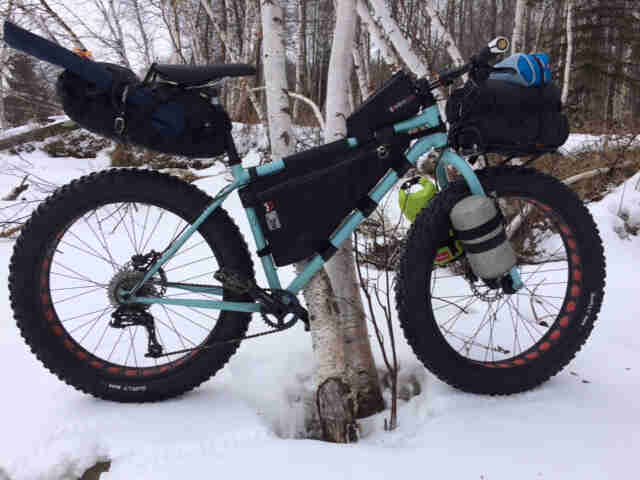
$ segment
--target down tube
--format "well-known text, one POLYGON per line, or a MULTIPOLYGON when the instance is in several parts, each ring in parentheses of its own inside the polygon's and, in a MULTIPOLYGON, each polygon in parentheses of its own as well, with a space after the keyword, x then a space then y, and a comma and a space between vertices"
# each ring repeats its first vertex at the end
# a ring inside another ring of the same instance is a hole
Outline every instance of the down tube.
MULTIPOLYGON (((318 271, 322 268, 325 262, 320 255, 315 255, 309 262, 305 268, 287 288, 287 291, 296 294, 304 288, 318 271)), ((356 210, 348 216, 346 220, 340 228, 333 234, 329 240, 334 247, 339 248, 345 240, 349 239, 351 235, 362 222, 365 218, 362 213, 356 210)), ((442 145, 443 141, 446 143, 446 135, 440 134, 436 134, 418 141, 406 155, 407 159, 411 164, 415 165, 419 157, 430 150, 434 147, 442 145)), ((395 171, 390 170, 370 193, 369 196, 374 202, 379 203, 380 201, 398 181, 399 177, 395 171)))

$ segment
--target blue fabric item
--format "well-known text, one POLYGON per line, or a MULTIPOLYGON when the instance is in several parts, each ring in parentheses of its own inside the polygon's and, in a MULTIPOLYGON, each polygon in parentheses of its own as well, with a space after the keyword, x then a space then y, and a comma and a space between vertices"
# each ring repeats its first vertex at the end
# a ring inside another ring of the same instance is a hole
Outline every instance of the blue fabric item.
POLYGON ((500 62, 495 65, 496 68, 507 68, 512 70, 509 72, 493 72, 490 76, 491 79, 500 80, 525 86, 538 86, 551 82, 551 71, 549 67, 549 56, 544 53, 529 54, 519 53, 511 56, 500 62))

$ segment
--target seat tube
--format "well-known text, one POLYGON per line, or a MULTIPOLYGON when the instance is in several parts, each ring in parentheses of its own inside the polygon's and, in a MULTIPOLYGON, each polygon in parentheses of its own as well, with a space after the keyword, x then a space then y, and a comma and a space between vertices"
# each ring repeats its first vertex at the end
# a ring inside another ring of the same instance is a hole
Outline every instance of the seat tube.
POLYGON ((235 142, 231 133, 229 130, 226 135, 226 149, 228 156, 229 161, 229 165, 233 166, 241 163, 241 160, 237 151, 236 147, 235 142))

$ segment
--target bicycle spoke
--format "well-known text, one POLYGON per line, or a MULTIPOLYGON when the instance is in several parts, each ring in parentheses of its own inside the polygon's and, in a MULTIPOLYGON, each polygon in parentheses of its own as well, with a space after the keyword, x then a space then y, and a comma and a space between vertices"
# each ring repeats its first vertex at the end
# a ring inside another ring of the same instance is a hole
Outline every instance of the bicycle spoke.
POLYGON ((182 269, 188 266, 201 262, 215 258, 213 255, 211 256, 192 261, 182 265, 174 267, 165 271, 167 273, 182 269))
POLYGON ((103 290, 105 288, 103 287, 97 287, 86 292, 74 295, 73 296, 58 300, 56 300, 56 304, 61 304, 70 300, 76 299, 83 296, 93 293, 99 290, 103 290))
POLYGON ((148 246, 149 241, 153 238, 155 233, 163 218, 166 212, 165 210, 162 210, 158 218, 157 218, 153 228, 150 234, 141 251, 146 251, 148 246))
POLYGON ((471 267, 462 260, 449 265, 448 272, 443 272, 444 268, 433 268, 429 285, 431 310, 436 314, 447 313, 442 320, 438 319, 439 328, 455 350, 462 355, 486 362, 496 362, 520 355, 541 340, 561 311, 568 280, 568 260, 565 242, 554 220, 550 218, 548 213, 525 199, 500 198, 499 202, 505 217, 505 223, 511 227, 508 234, 515 248, 524 288, 514 294, 503 293, 480 280, 471 281, 472 276, 464 272, 471 267))
MULTIPOLYGON (((98 322, 110 308, 111 307, 106 307, 103 311, 96 319, 94 323, 93 323, 91 327, 80 340, 80 343, 84 341, 91 332, 95 326, 98 322)), ((108 327, 108 322, 107 325, 108 327)))
MULTIPOLYGON (((65 320, 60 320, 61 323, 65 323, 69 321, 84 317, 88 315, 92 315, 101 311, 102 311, 102 309, 98 309, 98 310, 91 311, 86 313, 81 314, 71 317, 63 319, 65 320)), ((113 308, 111 307, 106 307, 109 308, 113 308)))
MULTIPOLYGON (((148 368, 166 364, 185 357, 186 353, 157 358, 146 357, 148 335, 142 323, 137 317, 150 309, 160 314, 153 317, 158 341, 164 351, 187 350, 201 345, 211 334, 219 320, 219 312, 210 312, 203 308, 157 305, 126 311, 131 317, 132 324, 123 327, 113 326, 110 316, 118 307, 110 296, 117 280, 126 285, 138 279, 141 272, 132 260, 134 255, 147 255, 153 251, 160 253, 166 252, 189 227, 190 223, 168 210, 150 204, 131 201, 104 205, 94 209, 81 216, 63 232, 53 253, 49 270, 49 293, 58 318, 69 336, 82 348, 106 362, 126 368, 148 368)), ((168 298, 186 295, 202 299, 220 297, 206 292, 188 292, 163 285, 164 282, 190 283, 211 279, 216 270, 217 261, 207 238, 197 230, 191 238, 163 265, 147 287, 142 287, 146 295, 156 295, 168 298)))

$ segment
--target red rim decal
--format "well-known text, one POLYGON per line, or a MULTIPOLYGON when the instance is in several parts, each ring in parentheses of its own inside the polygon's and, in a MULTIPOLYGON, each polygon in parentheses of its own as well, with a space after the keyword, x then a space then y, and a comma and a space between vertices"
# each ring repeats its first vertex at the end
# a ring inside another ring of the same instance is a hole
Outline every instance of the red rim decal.
MULTIPOLYGON (((42 264, 40 283, 41 290, 39 296, 44 317, 56 337, 62 337, 62 345, 78 359, 85 362, 89 366, 95 369, 100 370, 113 375, 124 375, 128 377, 141 376, 149 376, 163 374, 185 363, 186 359, 191 359, 198 354, 201 350, 194 351, 177 360, 158 366, 138 368, 135 369, 118 366, 95 356, 86 350, 73 339, 66 330, 60 321, 53 307, 51 299, 48 278, 51 265, 51 255, 54 253, 52 248, 42 264)), ((56 241, 60 241, 61 235, 56 238, 56 241)))
MULTIPOLYGON (((554 344, 563 337, 563 330, 568 327, 577 308, 577 302, 582 292, 582 268, 580 255, 578 255, 577 246, 573 233, 567 224, 562 223, 557 226, 565 235, 564 239, 570 257, 568 282, 572 282, 568 287, 566 300, 558 313, 556 324, 550 326, 548 332, 534 345, 530 349, 507 361, 486 362, 478 361, 473 362, 488 368, 506 368, 522 366, 537 359, 546 352, 553 348, 554 344)), ((531 201, 544 211, 551 211, 551 208, 536 201, 531 201)))

